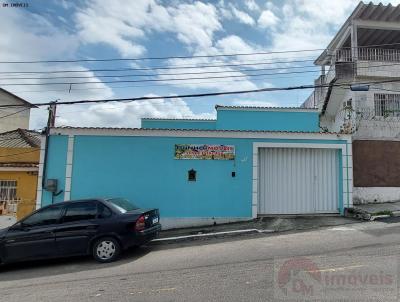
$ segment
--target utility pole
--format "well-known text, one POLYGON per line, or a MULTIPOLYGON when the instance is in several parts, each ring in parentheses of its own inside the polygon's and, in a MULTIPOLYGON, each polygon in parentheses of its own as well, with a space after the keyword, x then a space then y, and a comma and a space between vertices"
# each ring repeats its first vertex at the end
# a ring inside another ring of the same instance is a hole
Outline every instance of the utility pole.
POLYGON ((53 103, 52 101, 48 108, 49 113, 48 116, 48 120, 47 127, 48 129, 55 126, 56 113, 57 105, 57 101, 54 101, 53 103))
POLYGON ((46 187, 46 171, 47 157, 49 141, 50 132, 50 128, 54 127, 55 125, 56 114, 57 100, 56 100, 52 102, 51 102, 48 108, 48 118, 47 125, 44 132, 45 138, 45 145, 44 162, 43 167, 42 184, 42 188, 45 189, 46 187))

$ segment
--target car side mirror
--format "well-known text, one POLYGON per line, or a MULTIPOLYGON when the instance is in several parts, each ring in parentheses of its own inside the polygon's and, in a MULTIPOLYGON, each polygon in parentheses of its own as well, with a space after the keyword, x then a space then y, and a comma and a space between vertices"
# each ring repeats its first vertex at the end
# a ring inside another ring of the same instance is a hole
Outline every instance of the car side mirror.
POLYGON ((29 226, 23 223, 23 222, 19 222, 17 223, 9 229, 12 229, 10 230, 23 231, 27 231, 29 230, 29 226))
POLYGON ((12 228, 9 229, 14 230, 22 230, 23 228, 23 224, 20 222, 17 223, 10 227, 12 228))

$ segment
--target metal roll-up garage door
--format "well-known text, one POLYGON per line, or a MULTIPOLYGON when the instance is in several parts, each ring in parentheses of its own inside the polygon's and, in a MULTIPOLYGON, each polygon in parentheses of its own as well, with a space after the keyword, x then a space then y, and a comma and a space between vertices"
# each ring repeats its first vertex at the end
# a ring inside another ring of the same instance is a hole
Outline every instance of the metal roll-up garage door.
POLYGON ((259 151, 259 197, 258 214, 301 214, 324 213, 338 213, 339 187, 339 163, 336 149, 288 148, 261 148, 259 151))

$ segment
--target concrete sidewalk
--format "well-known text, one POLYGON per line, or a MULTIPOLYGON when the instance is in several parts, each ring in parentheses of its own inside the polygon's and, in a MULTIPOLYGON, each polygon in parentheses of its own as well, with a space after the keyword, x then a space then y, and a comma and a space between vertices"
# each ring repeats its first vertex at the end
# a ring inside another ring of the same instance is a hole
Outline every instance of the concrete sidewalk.
POLYGON ((187 228, 166 230, 161 232, 159 239, 156 239, 155 242, 175 241, 216 237, 236 236, 239 235, 253 233, 267 233, 314 229, 322 227, 345 225, 346 224, 358 223, 361 221, 355 218, 338 216, 300 216, 296 217, 264 217, 246 222, 223 224, 212 226, 210 226, 187 228))
POLYGON ((6 228, 6 227, 10 226, 16 222, 16 218, 14 216, 8 215, 0 215, 0 229, 6 228))
POLYGON ((391 216, 399 216, 400 214, 400 201, 395 202, 375 203, 362 204, 358 205, 354 205, 354 209, 355 215, 359 215, 360 218, 366 219, 370 219, 375 220, 373 219, 391 216))

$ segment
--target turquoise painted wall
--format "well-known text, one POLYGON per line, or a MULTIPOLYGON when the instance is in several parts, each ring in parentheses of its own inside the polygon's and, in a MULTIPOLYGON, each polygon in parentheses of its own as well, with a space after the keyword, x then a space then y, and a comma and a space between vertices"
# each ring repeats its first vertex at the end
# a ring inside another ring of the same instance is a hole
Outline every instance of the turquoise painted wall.
POLYGON ((141 127, 147 129, 189 129, 212 130, 216 130, 216 121, 208 121, 204 120, 200 121, 188 120, 159 120, 141 119, 141 127))
POLYGON ((297 131, 318 132, 320 131, 319 124, 319 116, 318 112, 312 111, 307 112, 303 111, 265 111, 257 110, 253 111, 249 110, 229 110, 217 109, 217 115, 216 130, 254 130, 277 131, 297 131))
MULTIPOLYGON (((146 208, 154 207, 159 208, 163 217, 251 217, 252 183, 252 144, 256 141, 263 142, 336 143, 345 143, 345 141, 334 140, 330 141, 313 140, 247 139, 172 137, 129 137, 107 136, 75 136, 71 193, 71 199, 75 199, 95 197, 125 197, 135 202, 140 206, 146 208), (235 161, 203 160, 174 160, 174 144, 209 144, 221 144, 234 145, 236 149, 236 157, 235 161), (194 168, 197 172, 197 182, 187 182, 187 172, 194 168), (235 179, 230 175, 233 171, 237 172, 235 179)), ((66 136, 52 136, 49 150, 48 167, 49 176, 59 179, 60 185, 65 183, 65 171, 67 140, 66 136)), ((45 193, 42 200, 43 205, 51 203, 50 194, 45 193)), ((62 200, 63 194, 56 198, 56 202, 62 200)), ((342 192, 338 195, 342 198, 342 192)))
MULTIPOLYGON (((68 136, 52 135, 49 139, 47 160, 46 169, 46 179, 58 179, 58 186, 59 190, 64 190, 65 186, 65 179, 67 154, 68 136)), ((57 196, 52 197, 52 193, 43 190, 42 201, 42 206, 47 205, 53 202, 58 202, 64 200, 64 194, 63 192, 57 196)))

